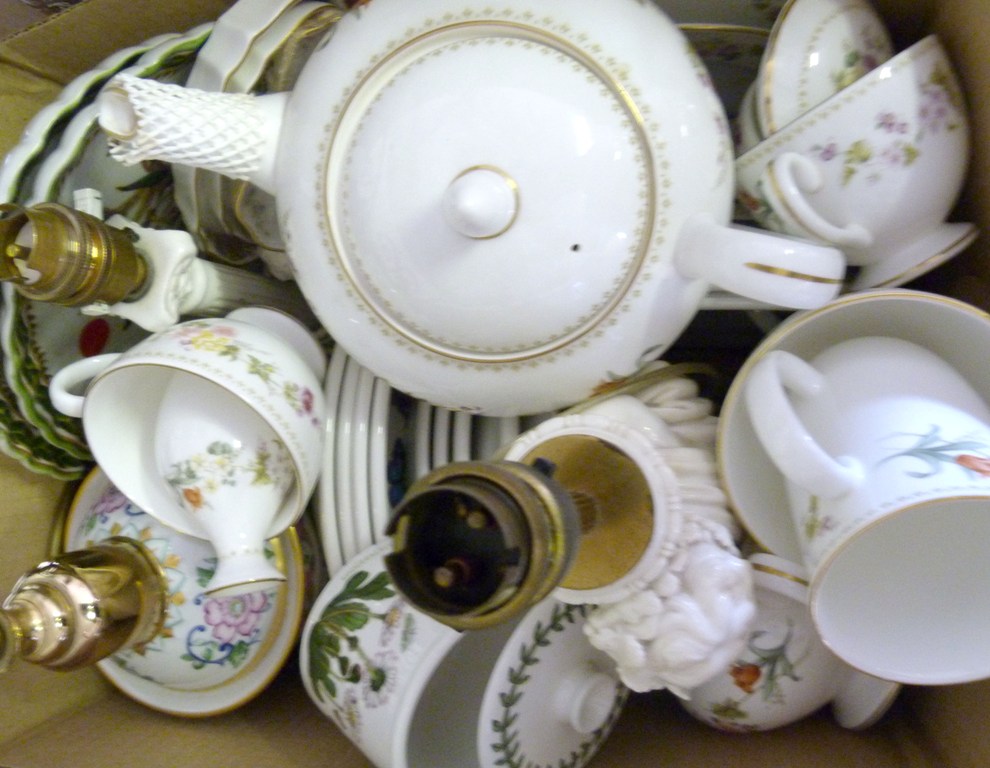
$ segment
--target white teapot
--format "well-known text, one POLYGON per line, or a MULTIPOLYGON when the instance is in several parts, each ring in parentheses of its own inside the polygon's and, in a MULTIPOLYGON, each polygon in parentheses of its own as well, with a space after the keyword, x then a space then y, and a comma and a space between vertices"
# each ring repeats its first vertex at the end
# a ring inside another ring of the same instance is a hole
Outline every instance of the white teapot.
POLYGON ((726 116, 701 62, 674 23, 647 0, 518 0, 495 7, 481 0, 376 0, 348 12, 308 60, 292 92, 259 96, 209 93, 120 76, 101 93, 101 124, 111 137, 114 156, 125 162, 158 159, 206 168, 251 181, 276 196, 278 220, 298 284, 327 330, 354 358, 399 389, 436 404, 500 416, 547 411, 585 399, 604 381, 631 374, 669 347, 689 323, 712 285, 768 303, 793 308, 815 308, 837 295, 846 269, 843 254, 830 247, 729 225, 735 185, 726 116))

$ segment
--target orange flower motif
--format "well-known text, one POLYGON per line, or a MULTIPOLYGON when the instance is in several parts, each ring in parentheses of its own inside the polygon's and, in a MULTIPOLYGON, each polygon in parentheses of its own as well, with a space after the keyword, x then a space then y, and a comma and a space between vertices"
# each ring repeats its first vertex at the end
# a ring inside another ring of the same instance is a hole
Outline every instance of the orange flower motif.
POLYGON ((736 664, 731 667, 730 672, 735 685, 747 693, 752 693, 761 676, 761 668, 755 664, 748 663, 746 664, 736 664))
POLYGON ((959 465, 975 472, 983 476, 990 476, 990 459, 978 456, 965 454, 962 454, 955 457, 955 462, 959 465))
POLYGON ((187 503, 195 510, 197 510, 203 506, 203 495, 199 488, 195 487, 182 489, 182 494, 187 503))

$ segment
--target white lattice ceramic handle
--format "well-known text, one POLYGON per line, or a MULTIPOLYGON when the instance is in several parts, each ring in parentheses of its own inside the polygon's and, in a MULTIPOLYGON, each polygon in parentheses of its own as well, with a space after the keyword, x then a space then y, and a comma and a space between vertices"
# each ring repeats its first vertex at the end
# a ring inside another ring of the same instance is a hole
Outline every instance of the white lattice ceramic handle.
POLYGON ((270 193, 274 187, 274 165, 280 124, 287 98, 285 94, 271 94, 263 96, 217 93, 120 74, 111 80, 98 97, 99 123, 110 139, 110 155, 124 164, 133 165, 148 160, 157 160, 209 170, 237 179, 249 180, 270 193))

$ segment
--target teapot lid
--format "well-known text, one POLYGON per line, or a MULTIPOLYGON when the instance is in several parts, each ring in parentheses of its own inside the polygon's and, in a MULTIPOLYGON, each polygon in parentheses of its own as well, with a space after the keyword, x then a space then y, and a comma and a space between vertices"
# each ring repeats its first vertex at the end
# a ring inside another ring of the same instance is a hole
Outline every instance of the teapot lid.
POLYGON ((657 201, 652 179, 654 158, 641 114, 620 83, 596 62, 552 36, 509 24, 487 23, 454 25, 400 47, 363 83, 333 139, 327 170, 328 224, 338 259, 357 292, 379 321, 414 344, 451 358, 475 362, 520 362, 569 343, 600 326, 627 297, 641 267, 653 232, 657 201))

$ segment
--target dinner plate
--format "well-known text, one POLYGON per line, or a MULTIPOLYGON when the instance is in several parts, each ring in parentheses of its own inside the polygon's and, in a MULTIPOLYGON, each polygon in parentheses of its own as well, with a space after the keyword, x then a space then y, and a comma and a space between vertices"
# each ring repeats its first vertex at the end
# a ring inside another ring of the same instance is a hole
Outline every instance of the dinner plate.
POLYGON ((433 408, 430 403, 424 400, 417 400, 416 404, 414 422, 414 436, 412 464, 413 468, 413 482, 429 473, 432 466, 433 454, 432 442, 433 436, 432 414, 433 408))
POLYGON ((435 407, 433 413, 433 429, 431 449, 431 469, 435 469, 450 463, 451 457, 450 431, 453 411, 443 407, 435 407))
POLYGON ((467 411, 457 411, 453 413, 451 429, 451 447, 450 460, 456 462, 472 460, 472 433, 474 417, 467 411))
POLYGON ((337 422, 335 434, 335 446, 333 484, 335 489, 337 525, 340 536, 341 549, 345 564, 360 551, 358 525, 355 501, 353 444, 355 439, 356 425, 354 419, 354 414, 360 365, 352 357, 348 357, 345 367, 339 397, 337 403, 337 422))
POLYGON ((30 190, 29 177, 35 164, 42 158, 51 143, 78 108, 90 101, 101 86, 115 74, 139 58, 142 54, 173 37, 178 37, 180 33, 165 33, 151 38, 141 43, 118 50, 91 69, 77 76, 61 90, 56 98, 37 112, 27 123, 17 143, 7 154, 0 165, 0 202, 16 202, 21 192, 30 190))
MULTIPOLYGON (((392 508, 390 492, 393 480, 390 474, 390 464, 393 458, 390 442, 390 438, 401 439, 402 422, 391 419, 393 412, 400 418, 402 414, 391 407, 392 399, 392 389, 385 380, 379 377, 373 377, 373 386, 369 427, 368 466, 369 501, 372 539, 376 543, 382 539, 390 518, 392 508)), ((402 476, 400 468, 400 481, 402 476)))
POLYGON ((371 407, 375 378, 374 373, 351 359, 357 370, 352 420, 351 467, 350 471, 352 515, 355 531, 355 551, 360 552, 375 543, 370 494, 370 481, 371 407))
MULTIPOLYGON (((90 458, 79 420, 60 414, 48 398, 48 384, 54 372, 85 355, 125 350, 149 334, 132 322, 114 317, 89 317, 78 309, 24 298, 11 284, 3 284, 4 299, 0 328, 6 378, 18 399, 19 408, 49 441, 81 460, 90 458)), ((173 200, 168 168, 159 162, 130 168, 113 160, 108 153, 107 138, 98 126, 98 107, 91 103, 80 107, 66 125, 55 148, 50 150, 38 167, 31 192, 24 195, 25 206, 43 202, 55 202, 74 207, 74 191, 91 187, 101 192, 106 217, 116 212, 147 227, 174 228, 181 225, 173 200)), ((183 81, 196 54, 209 35, 212 24, 203 24, 182 35, 174 35, 146 51, 136 62, 122 71, 175 84, 183 81)))
POLYGON ((324 386, 324 393, 326 405, 326 423, 322 469, 313 502, 328 573, 334 575, 343 565, 345 559, 336 496, 336 434, 338 427, 338 405, 341 394, 344 372, 348 358, 346 351, 339 345, 335 345, 331 355, 324 386))

